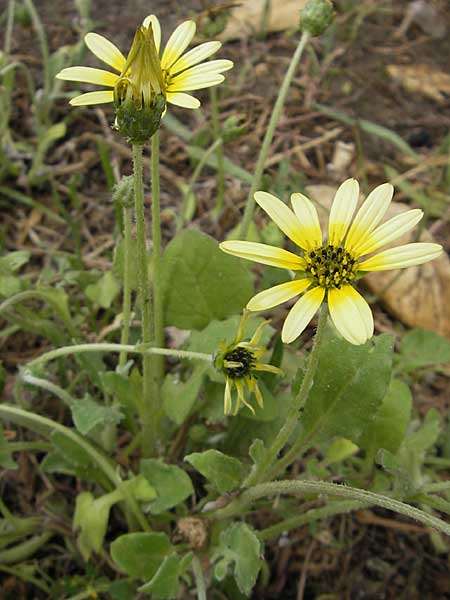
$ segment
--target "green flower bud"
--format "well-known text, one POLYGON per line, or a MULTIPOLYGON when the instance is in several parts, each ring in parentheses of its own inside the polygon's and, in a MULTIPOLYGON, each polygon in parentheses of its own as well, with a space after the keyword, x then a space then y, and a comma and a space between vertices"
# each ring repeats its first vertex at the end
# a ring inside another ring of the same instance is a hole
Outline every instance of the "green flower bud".
POLYGON ((114 204, 120 204, 124 208, 132 208, 134 205, 134 176, 123 176, 118 183, 114 186, 113 193, 113 198, 114 204))
POLYGON ((114 127, 126 138, 129 143, 143 144, 151 138, 155 132, 159 129, 161 118, 165 110, 166 104, 165 98, 163 94, 158 94, 155 98, 152 105, 141 108, 137 108, 132 101, 123 103, 116 108, 116 118, 114 127))
POLYGON ((334 16, 334 9, 331 0, 309 0, 300 14, 300 26, 303 31, 307 32, 312 36, 317 36, 322 34, 326 30, 333 20, 334 16))

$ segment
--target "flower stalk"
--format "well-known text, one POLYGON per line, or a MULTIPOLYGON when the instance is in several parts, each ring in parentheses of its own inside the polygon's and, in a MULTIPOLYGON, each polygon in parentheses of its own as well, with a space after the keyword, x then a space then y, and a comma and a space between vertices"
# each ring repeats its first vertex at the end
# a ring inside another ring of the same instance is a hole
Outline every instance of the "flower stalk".
POLYGON ((224 202, 225 183, 224 170, 224 153, 222 135, 219 118, 219 111, 218 94, 216 88, 213 86, 210 90, 211 112, 211 117, 214 139, 215 141, 220 140, 216 150, 217 164, 217 169, 216 180, 217 184, 216 197, 216 204, 214 210, 214 216, 217 220, 223 208, 224 202))
MULTIPOLYGON (((133 160, 136 230, 137 242, 138 281, 141 310, 141 335, 143 344, 152 344, 153 340, 152 307, 152 300, 150 283, 149 279, 148 258, 146 243, 146 235, 143 182, 143 144, 133 144, 133 160)), ((142 446, 143 454, 146 458, 154 453, 156 446, 158 401, 155 395, 154 374, 154 361, 151 355, 143 355, 143 398, 141 419, 142 425, 142 446)))
MULTIPOLYGON (((152 137, 151 144, 151 167, 152 189, 152 241, 153 245, 152 264, 153 313, 154 318, 155 344, 158 347, 164 347, 164 319, 161 289, 161 231, 160 208, 160 188, 159 165, 159 130, 157 130, 152 137)), ((163 375, 163 361, 162 356, 157 356, 154 361, 155 367, 155 388, 154 393, 157 399, 163 375)))
MULTIPOLYGON (((122 320, 121 345, 127 345, 129 340, 131 313, 131 266, 132 220, 132 207, 123 207, 124 236, 123 249, 123 303, 122 320)), ((120 353, 119 364, 123 368, 127 361, 127 353, 125 350, 120 353)))
POLYGON ((280 118, 283 107, 293 78, 297 67, 310 36, 308 32, 304 31, 301 36, 299 43, 289 65, 279 92, 264 138, 259 155, 252 184, 247 199, 240 231, 240 237, 247 240, 250 225, 252 221, 255 208, 255 203, 254 194, 260 187, 265 165, 276 127, 280 118))
POLYGON ((267 472, 276 460, 280 451, 284 448, 298 423, 300 413, 308 397, 312 385, 318 362, 319 352, 328 315, 327 306, 322 306, 319 314, 319 318, 315 337, 299 392, 292 400, 285 422, 272 444, 268 449, 264 458, 259 464, 250 474, 244 482, 244 487, 248 487, 254 485, 262 480, 265 476, 267 472))

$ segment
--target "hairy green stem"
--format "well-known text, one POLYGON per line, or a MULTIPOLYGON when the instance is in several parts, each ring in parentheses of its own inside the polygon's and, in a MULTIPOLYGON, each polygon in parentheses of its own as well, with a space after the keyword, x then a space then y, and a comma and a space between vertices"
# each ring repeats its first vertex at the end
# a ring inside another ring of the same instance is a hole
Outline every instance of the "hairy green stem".
POLYGON ((153 347, 153 346, 147 348, 140 345, 125 345, 113 343, 94 343, 90 344, 79 344, 57 348, 48 352, 29 362, 26 366, 30 369, 48 362, 62 356, 93 352, 118 352, 125 351, 129 353, 147 355, 161 355, 181 359, 200 360, 212 363, 214 359, 213 355, 204 353, 171 349, 153 347))
POLYGON ((255 207, 255 202, 254 195, 260 186, 265 165, 276 127, 280 118, 282 109, 284 105, 288 91, 296 70, 298 64, 309 38, 308 32, 303 32, 296 50, 292 58, 282 84, 274 107, 269 122, 260 151, 251 187, 247 199, 240 231, 240 238, 245 240, 247 238, 255 207))
POLYGON ((57 431, 76 444, 85 451, 103 472, 111 483, 122 492, 124 499, 130 511, 135 517, 144 531, 150 531, 150 527, 146 518, 141 511, 136 501, 128 491, 126 486, 122 485, 122 481, 118 475, 115 465, 94 446, 73 430, 53 420, 7 404, 0 404, 0 419, 13 422, 19 425, 24 426, 45 436, 48 437, 55 431, 57 431))
POLYGON ((334 502, 325 506, 311 509, 302 514, 291 517, 262 530, 257 533, 258 538, 262 541, 275 537, 277 537, 283 533, 312 522, 324 519, 340 514, 347 513, 351 511, 360 509, 369 506, 366 502, 348 501, 334 502))
MULTIPOLYGON (((133 162, 136 228, 137 242, 137 252, 139 291, 141 306, 142 340, 144 344, 153 344, 152 307, 152 299, 148 268, 148 254, 147 254, 143 180, 143 146, 139 144, 133 144, 133 162)), ((158 408, 156 399, 154 395, 154 362, 151 355, 144 355, 143 360, 143 398, 141 415, 142 439, 142 449, 144 457, 148 457, 155 453, 157 433, 157 416, 158 408)))
POLYGON ((35 386, 50 392, 56 396, 60 399, 69 407, 70 407, 74 404, 75 400, 69 393, 59 386, 47 380, 33 376, 32 374, 25 372, 21 378, 24 383, 35 386))
POLYGON ((242 514, 243 509, 254 501, 269 496, 281 494, 314 494, 341 497, 351 500, 355 500, 363 503, 382 507, 420 522, 450 536, 450 524, 415 507, 384 495, 347 486, 328 482, 301 480, 286 480, 259 484, 244 491, 236 500, 231 502, 227 507, 213 512, 213 518, 218 519, 229 518, 237 514, 242 514))
MULTIPOLYGON (((129 340, 131 313, 131 284, 132 256, 131 252, 132 242, 132 208, 128 207, 124 207, 123 211, 124 233, 124 237, 123 272, 123 307, 122 320, 121 345, 127 345, 129 340)), ((125 349, 120 352, 119 365, 123 368, 127 361, 127 353, 125 349)))
MULTIPOLYGON (((164 347, 164 323, 163 300, 161 290, 161 237, 160 198, 159 152, 160 141, 158 129, 153 136, 151 142, 151 168, 152 190, 152 240, 153 244, 152 265, 152 270, 153 274, 152 279, 153 299, 154 321, 154 343, 156 347, 164 347)), ((156 410, 157 419, 159 419, 159 397, 163 374, 163 356, 157 356, 154 361, 154 387, 153 391, 156 410)))
POLYGON ((194 575, 196 586, 197 592, 197 596, 198 600, 207 600, 206 590, 206 586, 204 577, 200 561, 198 557, 194 554, 192 561, 192 567, 194 575))
POLYGON ((7 57, 11 50, 12 32, 13 32, 15 9, 15 0, 9 0, 8 4, 6 26, 4 42, 4 52, 7 57))
POLYGON ((296 397, 292 399, 286 418, 285 422, 272 444, 267 450, 263 460, 254 469, 243 483, 243 487, 248 487, 261 481, 265 476, 267 472, 276 460, 280 451, 284 448, 298 423, 300 413, 308 397, 313 381, 318 362, 318 355, 323 334, 327 319, 328 314, 326 305, 321 306, 316 333, 300 389, 296 397))
POLYGON ((220 142, 217 146, 216 152, 217 162, 217 176, 216 180, 217 184, 216 197, 216 203, 213 214, 217 220, 223 208, 224 202, 225 181, 224 164, 224 152, 221 128, 220 126, 219 113, 218 93, 216 87, 211 87, 210 90, 211 112, 211 117, 214 140, 220 142))

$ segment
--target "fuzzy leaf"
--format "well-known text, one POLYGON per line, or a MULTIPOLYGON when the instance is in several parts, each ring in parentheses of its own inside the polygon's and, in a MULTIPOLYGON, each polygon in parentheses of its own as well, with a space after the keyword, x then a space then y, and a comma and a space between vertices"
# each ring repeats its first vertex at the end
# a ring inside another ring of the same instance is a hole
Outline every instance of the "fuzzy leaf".
POLYGON ((170 242, 165 250, 162 267, 162 280, 165 302, 165 323, 186 329, 201 329, 214 319, 223 319, 233 314, 239 313, 253 294, 253 277, 243 262, 222 252, 219 248, 217 242, 208 236, 195 230, 185 230, 179 234, 170 242))
POLYGON ((245 468, 241 462, 237 459, 226 455, 219 451, 212 449, 202 452, 198 452, 187 455, 185 459, 198 471, 222 494, 236 489, 239 485, 245 473, 245 468))
POLYGON ((87 395, 85 398, 75 401, 71 406, 72 415, 73 421, 77 429, 81 434, 85 435, 98 426, 116 425, 122 420, 123 416, 119 409, 113 406, 105 406, 98 403, 87 395))
POLYGON ((174 465, 168 465, 160 460, 154 459, 142 459, 140 465, 140 472, 157 492, 157 498, 149 504, 150 513, 159 514, 177 505, 194 492, 191 480, 185 471, 174 465))
POLYGON ((139 532, 133 533, 125 534, 116 539, 111 545, 111 555, 113 559, 122 570, 130 576, 140 578, 148 581, 152 579, 158 570, 165 557, 173 553, 174 549, 165 533, 149 533, 139 532))

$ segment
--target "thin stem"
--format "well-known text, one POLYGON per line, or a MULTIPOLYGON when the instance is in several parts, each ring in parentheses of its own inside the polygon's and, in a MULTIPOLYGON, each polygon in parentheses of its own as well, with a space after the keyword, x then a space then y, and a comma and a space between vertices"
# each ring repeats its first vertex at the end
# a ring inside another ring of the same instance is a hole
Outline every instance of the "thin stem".
POLYGON ((217 87, 210 87, 211 117, 214 141, 220 141, 216 149, 217 165, 217 178, 216 203, 213 215, 218 218, 223 208, 224 202, 225 181, 224 166, 224 152, 222 136, 219 117, 219 108, 217 87))
POLYGON ((128 353, 147 355, 162 355, 181 359, 200 360, 212 363, 214 359, 213 355, 204 353, 171 349, 151 347, 147 348, 141 346, 125 345, 113 343, 94 343, 90 344, 79 344, 57 348, 46 353, 28 363, 26 367, 30 369, 40 365, 42 365, 61 356, 93 352, 119 352, 124 351, 128 353))
MULTIPOLYGON (((137 242, 139 290, 141 305, 142 341, 146 344, 151 344, 153 339, 152 322, 152 300, 148 269, 148 259, 146 243, 146 235, 143 180, 143 146, 139 144, 133 144, 133 160, 135 207, 137 242)), ((145 355, 143 359, 143 398, 141 418, 142 432, 142 444, 143 454, 146 458, 154 453, 156 445, 157 406, 153 394, 153 361, 151 355, 145 355)))
POLYGON ((322 507, 312 509, 302 514, 288 518, 276 524, 262 530, 257 533, 258 538, 262 541, 275 537, 277 537, 283 533, 312 522, 328 518, 335 515, 345 513, 367 507, 367 503, 346 500, 348 501, 334 502, 322 507))
POLYGON ((240 237, 246 240, 253 216, 255 205, 254 194, 260 186, 264 168, 276 127, 278 123, 287 94, 298 64, 310 35, 306 32, 303 32, 296 50, 292 58, 280 89, 264 138, 259 155, 252 184, 248 196, 246 204, 240 232, 240 237))
POLYGON ((35 386, 50 392, 56 396, 60 399, 69 407, 70 407, 74 404, 75 400, 69 393, 59 386, 47 380, 40 378, 34 376, 28 373, 24 373, 22 376, 22 381, 27 384, 35 386))
POLYGON ((223 509, 219 509, 213 513, 215 519, 221 519, 228 518, 236 514, 241 514, 244 507, 256 500, 269 496, 281 494, 314 494, 335 496, 379 506, 409 517, 450 536, 450 524, 417 508, 387 496, 353 487, 328 482, 299 480, 286 480, 259 484, 244 491, 240 497, 223 509))
POLYGON ((12 35, 14 23, 15 5, 15 0, 9 0, 7 14, 7 18, 5 35, 4 44, 4 52, 7 57, 10 54, 11 48, 12 35))
MULTIPOLYGON (((132 208, 128 207, 124 207, 123 212, 124 234, 123 274, 123 307, 122 320, 121 345, 127 345, 129 340, 131 313, 131 281, 132 257, 131 253, 132 237, 132 208)), ((127 352, 124 350, 120 353, 119 366, 124 367, 127 361, 127 352)))
POLYGON ((38 535, 34 536, 27 540, 10 548, 0 551, 0 564, 14 564, 26 560, 32 556, 54 536, 55 532, 48 531, 38 535))
POLYGON ((9 442, 5 449, 9 452, 17 452, 24 451, 29 452, 33 451, 38 452, 51 452, 54 448, 52 444, 44 442, 29 442, 25 441, 23 442, 9 442))
POLYGON ((189 183, 184 192, 184 199, 181 211, 181 217, 178 221, 177 230, 181 229, 181 228, 190 217, 190 211, 188 210, 190 206, 190 200, 191 196, 194 197, 194 201, 195 203, 194 187, 201 172, 211 155, 222 143, 222 139, 217 139, 208 147, 199 160, 190 179, 189 183))
POLYGON ((285 422, 272 444, 268 449, 264 458, 261 462, 250 474, 242 486, 247 487, 253 485, 261 480, 276 460, 280 451, 284 448, 298 423, 299 415, 308 397, 313 381, 318 362, 318 355, 324 330, 328 315, 326 306, 323 304, 320 310, 318 323, 315 337, 299 392, 295 398, 293 398, 287 414, 285 422))
POLYGON ((198 600, 207 600, 206 591, 206 586, 204 577, 200 561, 198 557, 194 554, 192 561, 192 565, 195 581, 196 582, 197 596, 198 600))
POLYGON ((53 420, 7 404, 0 404, 0 419, 13 422, 19 425, 30 428, 30 429, 48 437, 55 431, 59 432, 83 449, 98 466, 114 486, 121 490, 125 501, 131 513, 135 516, 141 527, 145 531, 150 531, 150 527, 147 520, 141 511, 136 501, 127 489, 118 475, 115 466, 98 450, 80 435, 71 429, 53 420))
MULTIPOLYGON (((159 164, 159 130, 157 130, 153 136, 151 142, 151 167, 152 189, 152 230, 153 252, 152 261, 153 275, 152 279, 153 291, 154 328, 155 336, 154 343, 156 347, 164 347, 164 316, 161 289, 161 238, 160 205, 160 187, 159 164)), ((154 403, 157 411, 159 407, 159 392, 163 376, 163 362, 162 357, 157 357, 154 362, 154 403)))

